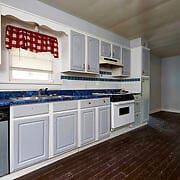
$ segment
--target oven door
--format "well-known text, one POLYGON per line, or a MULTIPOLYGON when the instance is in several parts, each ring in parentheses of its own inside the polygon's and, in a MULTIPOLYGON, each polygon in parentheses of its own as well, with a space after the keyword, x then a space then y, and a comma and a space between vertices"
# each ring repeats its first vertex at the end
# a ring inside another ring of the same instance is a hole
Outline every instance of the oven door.
POLYGON ((130 101, 113 102, 111 104, 111 127, 112 129, 123 126, 130 123, 134 122, 134 100, 130 100, 130 101))

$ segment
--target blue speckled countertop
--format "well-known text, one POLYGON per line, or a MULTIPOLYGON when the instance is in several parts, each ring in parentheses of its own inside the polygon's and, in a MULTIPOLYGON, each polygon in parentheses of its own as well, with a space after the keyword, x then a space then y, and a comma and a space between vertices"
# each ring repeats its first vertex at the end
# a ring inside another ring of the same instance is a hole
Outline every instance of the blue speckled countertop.
POLYGON ((11 98, 23 97, 36 96, 38 95, 38 91, 1 91, 0 94, 0 106, 18 105, 22 104, 39 103, 43 103, 56 101, 73 100, 86 99, 97 98, 110 97, 107 95, 93 95, 93 93, 107 93, 118 92, 121 90, 119 89, 100 89, 102 90, 96 89, 92 89, 94 90, 51 90, 47 92, 49 93, 45 95, 53 94, 62 95, 66 95, 70 97, 66 97, 48 98, 48 97, 44 99, 38 99, 20 100, 12 100, 11 98))

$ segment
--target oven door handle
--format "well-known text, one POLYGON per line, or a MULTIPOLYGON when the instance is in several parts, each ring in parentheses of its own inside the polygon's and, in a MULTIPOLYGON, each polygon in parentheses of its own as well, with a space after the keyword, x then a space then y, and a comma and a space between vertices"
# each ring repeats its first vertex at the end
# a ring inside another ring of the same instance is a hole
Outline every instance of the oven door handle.
POLYGON ((119 106, 119 105, 130 104, 134 104, 136 102, 134 100, 130 100, 128 101, 124 101, 116 102, 112 102, 112 105, 119 106))

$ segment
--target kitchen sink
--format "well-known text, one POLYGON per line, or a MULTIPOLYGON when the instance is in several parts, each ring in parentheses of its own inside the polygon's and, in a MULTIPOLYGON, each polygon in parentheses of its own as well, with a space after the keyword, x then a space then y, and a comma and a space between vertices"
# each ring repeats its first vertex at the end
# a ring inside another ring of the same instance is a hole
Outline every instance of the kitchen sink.
POLYGON ((35 96, 23 97, 9 98, 12 100, 17 100, 15 101, 20 100, 18 101, 23 100, 34 100, 49 99, 62 98, 66 98, 71 97, 73 96, 65 95, 44 95, 42 96, 35 96))

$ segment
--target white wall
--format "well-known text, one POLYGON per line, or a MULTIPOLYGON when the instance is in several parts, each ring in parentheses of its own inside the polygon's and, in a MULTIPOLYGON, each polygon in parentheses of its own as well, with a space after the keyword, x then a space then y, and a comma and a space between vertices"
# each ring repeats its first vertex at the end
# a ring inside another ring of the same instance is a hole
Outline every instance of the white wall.
POLYGON ((161 76, 162 80, 161 82, 162 92, 161 98, 162 108, 164 110, 175 112, 180 112, 180 56, 174 56, 176 57, 163 58, 162 61, 162 72, 161 76))
POLYGON ((150 60, 150 112, 152 113, 161 110, 161 59, 158 57, 152 54, 151 53, 150 60))

